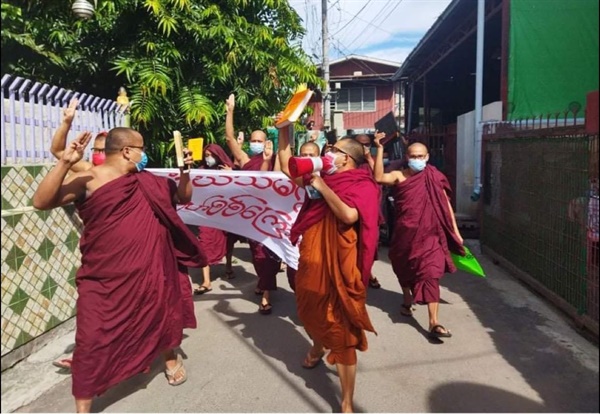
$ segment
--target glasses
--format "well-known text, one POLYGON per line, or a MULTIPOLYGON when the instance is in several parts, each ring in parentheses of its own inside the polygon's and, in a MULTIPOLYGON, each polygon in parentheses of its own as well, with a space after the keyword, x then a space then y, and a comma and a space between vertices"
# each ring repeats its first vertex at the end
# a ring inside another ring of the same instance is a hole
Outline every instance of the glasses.
POLYGON ((122 146, 121 151, 126 148, 131 148, 138 149, 142 151, 144 151, 146 150, 146 146, 141 146, 127 145, 123 147, 122 146))
POLYGON ((351 155, 337 147, 333 146, 331 146, 325 151, 328 152, 337 153, 341 153, 350 157, 357 165, 358 163, 355 158, 351 156, 351 155))

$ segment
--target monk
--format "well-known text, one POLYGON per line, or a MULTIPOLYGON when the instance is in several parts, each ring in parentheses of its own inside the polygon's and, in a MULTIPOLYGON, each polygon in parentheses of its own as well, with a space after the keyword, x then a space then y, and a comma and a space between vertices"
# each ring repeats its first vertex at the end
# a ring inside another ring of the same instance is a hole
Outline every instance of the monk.
MULTIPOLYGON (((179 270, 181 266, 203 267, 207 258, 201 253, 196 239, 177 215, 174 204, 190 202, 192 189, 188 174, 181 174, 178 187, 173 181, 143 171, 148 159, 144 151, 143 137, 135 130, 127 128, 113 128, 107 135, 105 148, 106 158, 104 163, 88 170, 66 176, 72 166, 80 161, 92 135, 86 131, 71 142, 56 165, 43 179, 33 197, 33 206, 43 211, 74 202, 84 225, 84 232, 80 242, 82 264, 76 276, 78 294, 76 343, 72 366, 73 390, 77 412, 90 412, 93 397, 102 393, 112 386, 148 369, 153 360, 162 353, 165 359, 165 373, 170 385, 180 385, 188 378, 180 356, 173 351, 182 341, 183 327, 196 320, 187 313, 192 294, 188 284, 189 298, 183 297, 179 270)), ((188 152, 185 163, 192 164, 192 158, 188 152)))
MULTIPOLYGON (((227 233, 221 230, 204 226, 198 226, 198 239, 203 253, 207 256, 208 264, 202 269, 203 275, 203 283, 199 286, 194 286, 194 294, 198 295, 212 291, 210 271, 210 266, 219 264, 227 252, 228 242, 227 237, 227 233)), ((210 144, 205 147, 202 161, 199 168, 203 169, 222 170, 233 170, 233 163, 229 157, 219 145, 215 144, 210 144)), ((231 278, 233 274, 229 273, 226 277, 231 278)))
POLYGON ((296 293, 298 316, 314 343, 302 365, 306 368, 315 368, 323 358, 326 349, 330 350, 326 360, 331 364, 335 364, 340 378, 342 394, 341 412, 353 412, 353 397, 356 378, 357 350, 367 351, 366 331, 374 332, 366 307, 366 286, 377 247, 378 231, 379 187, 370 172, 356 168, 364 162, 364 152, 362 146, 353 139, 343 139, 336 142, 325 155, 331 159, 335 169, 322 177, 316 174, 305 180, 304 186, 309 184, 321 194, 321 198, 311 199, 307 198, 291 231, 291 242, 295 244, 303 237, 299 247, 300 253, 296 282, 296 293))
MULTIPOLYGON (((372 144, 371 137, 366 134, 358 134, 355 138, 364 148, 365 163, 358 167, 364 169, 373 174, 374 160, 371 153, 372 144)), ((381 288, 381 284, 375 276, 373 276, 371 271, 368 283, 370 288, 377 289, 381 288)), ((385 224, 385 218, 380 210, 379 217, 379 225, 385 224)), ((377 130, 376 134, 380 134, 380 138, 386 137, 384 133, 379 133, 377 130)), ((375 260, 378 259, 376 250, 375 260)), ((380 202, 381 205, 381 199, 380 202)))
POLYGON ((404 302, 401 306, 401 315, 412 316, 414 303, 427 305, 429 316, 429 338, 451 337, 451 332, 439 322, 440 280, 445 273, 457 271, 450 256, 450 251, 464 255, 463 243, 450 202, 451 190, 449 183, 445 176, 434 167, 427 164, 429 156, 427 147, 421 143, 414 143, 407 147, 407 165, 403 169, 384 173, 383 158, 383 148, 378 138, 375 138, 377 153, 375 164, 375 178, 379 183, 395 187, 395 207, 396 219, 389 254, 393 269, 400 283, 403 293, 404 302))
MULTIPOLYGON (((235 105, 235 97, 232 93, 226 101, 226 141, 235 161, 240 165, 241 170, 250 171, 273 171, 276 159, 273 155, 273 147, 272 142, 267 140, 267 135, 261 130, 254 130, 250 136, 250 147, 251 157, 242 150, 234 135, 234 126, 233 117, 235 105)), ((276 276, 280 269, 281 260, 265 246, 255 240, 249 240, 253 265, 258 277, 258 283, 254 294, 262 296, 258 311, 265 316, 272 312, 272 305, 270 301, 270 291, 277 289, 276 276)))
MULTIPOLYGON (((50 150, 57 160, 61 158, 66 146, 67 137, 76 113, 78 102, 78 98, 72 98, 67 107, 62 110, 63 117, 61 122, 54 134, 51 143, 50 150)), ((82 159, 71 167, 71 172, 78 172, 88 170, 94 166, 102 164, 105 158, 104 147, 105 149, 105 139, 108 132, 102 131, 96 135, 93 142, 91 162, 82 159)))
MULTIPOLYGON (((68 134, 70 130, 77 111, 78 102, 78 98, 72 98, 67 107, 62 110, 62 119, 52 138, 50 149, 51 153, 59 160, 65 150, 68 134)), ((105 158, 104 149, 107 132, 104 131, 97 134, 93 142, 91 162, 83 159, 71 166, 70 171, 75 172, 86 171, 96 165, 102 164, 105 158)), ((71 370, 72 358, 61 358, 52 362, 53 365, 64 370, 71 370)))
MULTIPOLYGON (((279 131, 278 148, 278 154, 277 158, 279 165, 279 169, 298 186, 303 186, 303 177, 292 177, 289 170, 289 161, 292 156, 292 152, 289 141, 289 127, 285 127, 279 131)), ((320 156, 320 147, 312 139, 300 146, 299 153, 300 157, 316 157, 320 156)), ((294 292, 295 290, 295 281, 297 273, 297 270, 290 267, 286 266, 285 270, 287 275, 289 285, 294 292)), ((280 113, 276 118, 276 123, 281 115, 280 113)))

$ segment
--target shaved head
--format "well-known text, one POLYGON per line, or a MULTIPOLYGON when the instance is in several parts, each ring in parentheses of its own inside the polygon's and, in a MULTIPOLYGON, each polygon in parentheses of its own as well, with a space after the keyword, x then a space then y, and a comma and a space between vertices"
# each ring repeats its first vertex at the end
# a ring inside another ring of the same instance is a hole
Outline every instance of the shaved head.
POLYGON ((415 142, 415 143, 410 144, 407 149, 407 153, 410 153, 412 148, 412 151, 425 152, 426 154, 428 153, 428 149, 427 146, 419 142, 415 142))
POLYGON ((250 138, 250 142, 258 142, 265 143, 267 139, 267 135, 261 130, 256 130, 251 133, 250 138))
POLYGON ((364 134, 358 134, 355 139, 360 143, 363 145, 370 145, 371 143, 371 139, 368 135, 364 134))
POLYGON ((350 156, 354 160, 356 165, 358 166, 364 163, 365 159, 364 154, 365 151, 363 145, 354 139, 350 138, 343 138, 336 143, 336 145, 350 156))
POLYGON ((117 127, 110 130, 106 136, 105 147, 105 153, 113 153, 121 151, 122 148, 129 145, 143 146, 143 138, 141 134, 135 130, 130 128, 122 127, 117 127))
POLYGON ((320 148, 316 143, 312 142, 305 142, 300 148, 300 153, 299 151, 300 156, 303 156, 318 157, 320 153, 320 148))

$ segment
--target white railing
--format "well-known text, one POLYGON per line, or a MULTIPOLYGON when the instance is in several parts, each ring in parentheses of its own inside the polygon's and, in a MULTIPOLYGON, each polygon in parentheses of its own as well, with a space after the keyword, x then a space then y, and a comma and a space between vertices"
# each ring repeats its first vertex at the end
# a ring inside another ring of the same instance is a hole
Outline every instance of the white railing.
POLYGON ((52 136, 62 119, 62 111, 73 97, 79 98, 79 105, 67 140, 73 139, 78 132, 86 130, 95 133, 124 125, 124 113, 120 105, 114 101, 29 80, 21 77, 4 74, 1 80, 1 161, 1 165, 16 164, 35 164, 53 162, 54 158, 49 150, 52 136))

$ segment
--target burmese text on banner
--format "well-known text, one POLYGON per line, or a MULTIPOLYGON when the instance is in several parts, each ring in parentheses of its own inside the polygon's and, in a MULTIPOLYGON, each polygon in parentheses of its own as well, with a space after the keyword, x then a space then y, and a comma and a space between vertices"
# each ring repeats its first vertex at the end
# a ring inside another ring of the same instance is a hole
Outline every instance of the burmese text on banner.
MULTIPOLYGON (((192 169, 189 173, 193 188, 192 201, 187 204, 177 206, 179 215, 186 224, 211 227, 237 234, 262 243, 292 268, 297 268, 298 258, 298 249, 290 243, 289 234, 304 200, 305 191, 293 183, 284 174, 277 172, 239 171, 224 171, 192 169)), ((153 174, 170 178, 179 181, 179 169, 147 169, 153 174)))

